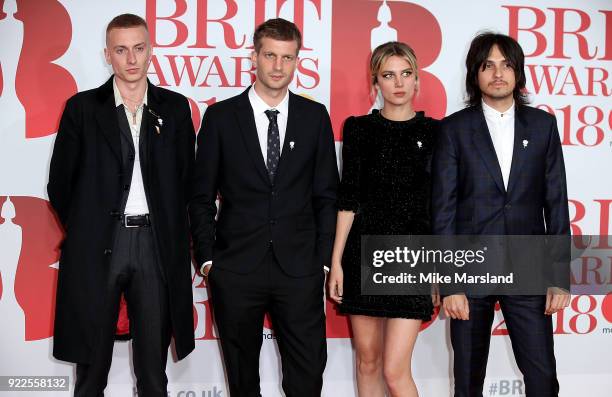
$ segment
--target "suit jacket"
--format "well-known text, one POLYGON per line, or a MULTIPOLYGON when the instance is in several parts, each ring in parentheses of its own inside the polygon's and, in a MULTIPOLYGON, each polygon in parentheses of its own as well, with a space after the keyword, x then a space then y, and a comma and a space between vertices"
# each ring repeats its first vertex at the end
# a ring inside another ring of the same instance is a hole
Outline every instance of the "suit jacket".
POLYGON ((247 88, 242 94, 214 104, 207 108, 197 140, 198 147, 192 187, 193 191, 189 209, 196 262, 200 265, 209 260, 213 260, 213 266, 244 274, 253 271, 264 257, 270 246, 284 271, 291 276, 304 276, 322 270, 322 266, 330 262, 337 211, 335 204, 339 177, 337 169, 334 141, 329 116, 324 105, 290 93, 287 128, 281 157, 274 182, 270 181, 258 140, 253 111, 249 101, 247 88), (218 193, 220 197, 220 209, 216 220, 217 208, 215 204, 218 193))
MULTIPOLYGON (((434 234, 449 235, 533 235, 570 236, 569 217, 565 170, 561 145, 555 117, 541 110, 517 104, 515 115, 514 148, 507 192, 504 186, 500 167, 481 106, 470 107, 454 113, 443 120, 432 164, 432 228, 434 234)), ((513 258, 519 262, 529 259, 530 252, 513 252, 513 258)))
MULTIPOLYGON (((105 84, 97 88, 79 93, 68 100, 61 119, 51 161, 48 188, 49 199, 65 230, 65 239, 62 245, 57 289, 54 338, 54 356, 62 360, 83 363, 89 362, 97 331, 98 317, 104 306, 108 265, 111 259, 115 233, 120 224, 127 191, 130 185, 133 165, 133 155, 126 160, 126 149, 120 138, 121 130, 115 104, 111 77, 105 84)), ((143 112, 141 132, 140 160, 146 196, 161 269, 168 286, 172 327, 179 359, 185 357, 194 347, 194 334, 187 206, 189 176, 194 160, 195 136, 188 103, 185 96, 148 84, 147 105, 143 112)))

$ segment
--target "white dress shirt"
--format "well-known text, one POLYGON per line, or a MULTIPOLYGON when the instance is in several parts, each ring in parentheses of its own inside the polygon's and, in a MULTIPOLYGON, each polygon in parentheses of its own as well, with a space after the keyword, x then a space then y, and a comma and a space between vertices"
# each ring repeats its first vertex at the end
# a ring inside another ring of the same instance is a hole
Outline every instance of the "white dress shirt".
POLYGON ((131 184, 124 212, 125 215, 141 215, 149 213, 144 187, 139 155, 139 141, 140 131, 144 108, 147 103, 147 90, 146 88, 142 103, 133 114, 124 102, 114 79, 113 81, 113 87, 115 102, 116 106, 123 105, 130 129, 134 145, 135 157, 132 172, 131 184))
POLYGON ((265 111, 274 109, 278 111, 277 118, 277 122, 279 130, 280 144, 280 153, 282 156, 282 150, 286 133, 288 114, 289 91, 287 90, 285 97, 282 100, 276 107, 269 106, 256 92, 253 85, 248 92, 248 96, 253 112, 259 141, 264 161, 267 162, 267 152, 268 132, 269 120, 265 112, 265 111))
POLYGON ((512 161, 514 144, 514 136, 515 106, 514 102, 506 111, 500 112, 489 106, 483 100, 482 105, 483 111, 487 126, 490 133, 493 144, 495 150, 502 174, 504 186, 507 190, 512 161))

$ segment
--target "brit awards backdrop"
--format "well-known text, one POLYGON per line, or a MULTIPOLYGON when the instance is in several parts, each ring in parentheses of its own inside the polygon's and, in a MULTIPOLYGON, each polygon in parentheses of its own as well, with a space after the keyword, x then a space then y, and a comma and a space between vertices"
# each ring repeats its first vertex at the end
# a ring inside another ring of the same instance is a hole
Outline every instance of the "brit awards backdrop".
MULTIPOLYGON (((545 0, 388 1, 370 0, 0 0, 0 263, 0 375, 62 375, 74 382, 74 366, 52 359, 54 296, 62 231, 50 210, 46 190, 49 162, 59 119, 67 98, 79 91, 100 86, 112 73, 103 56, 105 25, 116 15, 127 12, 143 16, 148 21, 154 55, 148 71, 151 82, 189 97, 196 132, 206 106, 244 91, 255 78, 250 58, 252 29, 264 20, 278 16, 294 21, 303 33, 304 41, 291 90, 325 104, 331 115, 338 151, 342 146, 341 124, 350 115, 367 113, 375 104, 368 84, 367 61, 373 47, 390 40, 407 41, 415 50, 419 60, 421 88, 415 107, 438 119, 464 107, 464 61, 469 43, 478 31, 489 29, 516 37, 525 50, 527 83, 532 105, 556 115, 566 160, 572 233, 610 235, 612 202, 612 112, 611 107, 612 5, 609 1, 545 0)), ((555 347, 562 397, 608 397, 612 388, 612 295, 574 295, 568 308, 554 316, 555 347)), ((221 359, 204 279, 193 274, 196 350, 183 362, 168 361, 169 396, 227 396, 221 359)), ((449 396, 452 385, 452 351, 449 340, 448 320, 438 312, 423 326, 414 353, 414 374, 422 396, 449 396)), ((327 302, 328 359, 323 394, 327 396, 352 396, 356 394, 353 352, 347 319, 337 313, 331 302, 327 302)), ((495 318, 485 392, 487 396, 524 396, 522 380, 513 357, 503 318, 498 310, 495 318)), ((262 392, 266 396, 278 396, 280 371, 274 331, 267 320, 261 357, 262 392)), ((112 396, 131 395, 134 380, 129 359, 130 343, 116 343, 107 393, 112 396)), ((577 285, 593 283, 612 290, 612 254, 585 257, 571 278, 577 285)), ((68 396, 69 391, 44 393, 49 396, 68 396)), ((602 244, 598 248, 610 251, 612 247, 602 244)))

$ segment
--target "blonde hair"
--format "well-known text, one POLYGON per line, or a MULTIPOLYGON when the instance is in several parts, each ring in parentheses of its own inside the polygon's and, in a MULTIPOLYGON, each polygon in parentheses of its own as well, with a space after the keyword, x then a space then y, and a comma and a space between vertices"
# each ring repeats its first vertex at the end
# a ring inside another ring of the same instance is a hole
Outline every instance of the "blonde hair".
POLYGON ((393 41, 382 44, 375 48, 371 56, 370 61, 369 68, 371 76, 371 83, 373 87, 377 82, 377 76, 386 60, 392 56, 397 56, 406 60, 413 70, 416 80, 418 81, 418 71, 416 55, 411 47, 402 42, 393 41))

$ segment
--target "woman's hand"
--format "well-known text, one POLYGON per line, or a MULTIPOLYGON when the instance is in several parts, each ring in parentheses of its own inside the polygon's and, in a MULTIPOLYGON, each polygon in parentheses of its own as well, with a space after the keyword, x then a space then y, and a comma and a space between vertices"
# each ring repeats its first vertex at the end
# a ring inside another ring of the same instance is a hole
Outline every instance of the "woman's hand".
POLYGON ((343 270, 340 263, 333 263, 330 272, 328 276, 328 295, 331 299, 337 303, 342 303, 343 289, 343 270))

